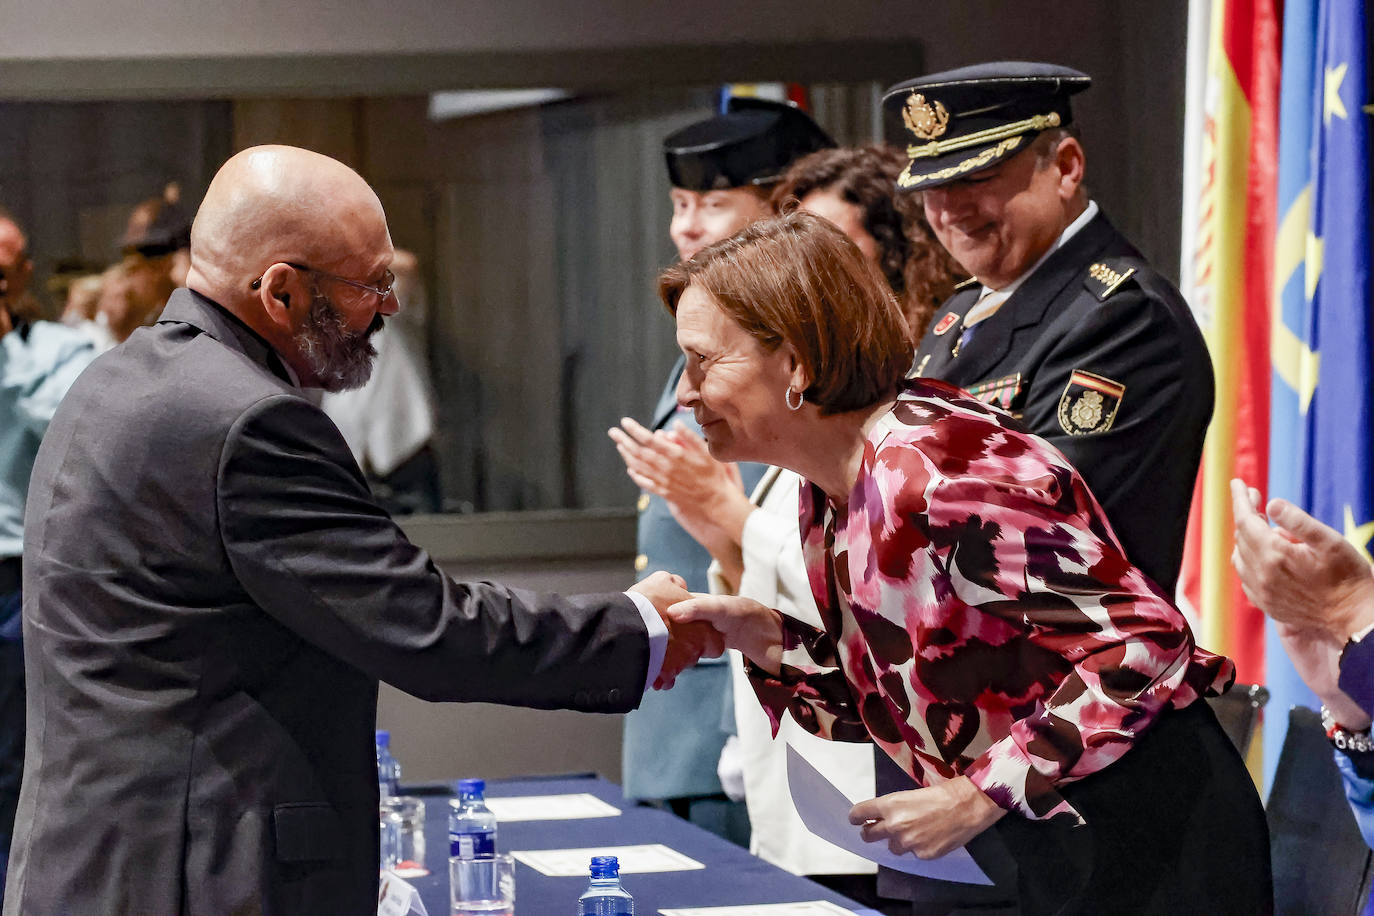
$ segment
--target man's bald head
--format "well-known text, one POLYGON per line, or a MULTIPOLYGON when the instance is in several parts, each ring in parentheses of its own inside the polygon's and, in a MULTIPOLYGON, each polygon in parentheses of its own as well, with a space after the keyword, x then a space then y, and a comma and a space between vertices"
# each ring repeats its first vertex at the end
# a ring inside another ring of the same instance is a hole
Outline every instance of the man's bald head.
POLYGON ((288 146, 261 146, 244 150, 228 160, 212 180, 192 226, 190 287, 232 308, 234 299, 248 293, 248 283, 274 262, 296 262, 330 272, 342 272, 342 265, 363 255, 386 234, 385 215, 375 193, 357 173, 336 160, 314 152, 288 146))
POLYGON ((211 182, 192 227, 188 287, 220 304, 264 338, 306 385, 338 390, 363 384, 376 354, 368 339, 397 308, 394 295, 374 292, 390 285, 388 266, 394 253, 381 204, 373 191, 355 171, 324 155, 292 147, 263 145, 240 152, 225 163, 211 182))

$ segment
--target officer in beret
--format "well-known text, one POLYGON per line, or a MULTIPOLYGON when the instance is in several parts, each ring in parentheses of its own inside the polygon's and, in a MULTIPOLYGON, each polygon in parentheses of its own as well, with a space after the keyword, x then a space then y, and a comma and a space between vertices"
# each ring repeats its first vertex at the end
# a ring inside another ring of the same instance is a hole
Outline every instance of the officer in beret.
MULTIPOLYGON (((905 148, 909 162, 898 178, 898 192, 918 194, 931 227, 942 244, 972 276, 935 314, 916 352, 914 374, 949 381, 1019 417, 1030 430, 1052 442, 1077 466, 1104 509, 1129 558, 1171 595, 1178 579, 1189 507, 1215 394, 1211 365, 1201 332, 1180 293, 1112 225, 1084 186, 1086 155, 1073 121, 1070 97, 1090 86, 1089 76, 1069 68, 1039 63, 997 62, 920 77, 888 88, 883 100, 888 139, 905 148)), ((969 904, 981 899, 974 890, 949 894, 886 871, 878 883, 883 893, 917 899, 922 912, 940 912, 934 901, 969 904)), ((879 753, 877 782, 882 793, 910 787, 910 779, 879 753)))
MULTIPOLYGON (((668 231, 681 259, 688 259, 707 246, 726 239, 755 220, 773 214, 769 193, 791 163, 805 154, 836 144, 796 105, 759 99, 731 97, 724 112, 670 134, 664 141, 673 213, 668 231)), ((722 748, 734 725, 730 669, 724 657, 707 661, 680 674, 672 690, 647 693, 640 707, 626 716, 623 753, 623 787, 628 798, 666 803, 674 812, 747 846, 748 821, 742 805, 728 802, 716 771, 722 748)), ((637 573, 666 569, 683 577, 690 591, 707 592, 710 554, 674 520, 665 500, 642 492, 639 501, 637 573)), ((667 381, 648 427, 624 418, 619 431, 640 441, 678 422, 700 435, 691 411, 678 407, 675 391, 685 362, 680 356, 667 381)), ((744 490, 750 493, 764 470, 762 465, 741 465, 744 490)))

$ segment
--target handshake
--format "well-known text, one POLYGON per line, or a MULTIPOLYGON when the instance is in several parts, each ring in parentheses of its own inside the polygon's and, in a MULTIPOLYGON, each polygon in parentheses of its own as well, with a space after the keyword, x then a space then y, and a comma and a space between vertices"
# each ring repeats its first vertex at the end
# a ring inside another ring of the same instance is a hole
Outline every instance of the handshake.
POLYGON ((783 635, 781 614, 751 599, 732 596, 695 595, 686 590, 685 583, 679 576, 659 571, 638 583, 630 589, 648 598, 658 611, 669 631, 669 637, 660 671, 653 685, 656 689, 670 689, 679 674, 702 659, 718 657, 728 648, 738 649, 757 665, 773 673, 780 671, 783 635))

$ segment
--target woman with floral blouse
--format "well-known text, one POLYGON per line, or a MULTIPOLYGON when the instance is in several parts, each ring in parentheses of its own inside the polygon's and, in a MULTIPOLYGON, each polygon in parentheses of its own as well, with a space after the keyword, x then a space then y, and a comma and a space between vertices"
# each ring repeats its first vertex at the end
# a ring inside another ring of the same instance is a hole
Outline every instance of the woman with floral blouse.
POLYGON ((923 787, 859 803, 850 815, 868 840, 928 858, 968 843, 1027 913, 1262 913, 1271 910, 1267 831, 1258 798, 1241 760, 1200 698, 1226 689, 1235 676, 1231 662, 1197 647, 1182 614, 1124 555, 1096 500, 1063 455, 1001 411, 940 382, 904 379, 910 352, 897 303, 854 245, 825 220, 800 212, 759 223, 662 274, 659 293, 677 320, 677 342, 688 359, 677 397, 694 411, 714 458, 780 464, 804 477, 798 510, 808 575, 823 626, 819 629, 744 598, 719 596, 682 603, 674 615, 709 621, 748 658, 756 694, 775 726, 786 710, 807 730, 832 740, 876 742, 923 787))

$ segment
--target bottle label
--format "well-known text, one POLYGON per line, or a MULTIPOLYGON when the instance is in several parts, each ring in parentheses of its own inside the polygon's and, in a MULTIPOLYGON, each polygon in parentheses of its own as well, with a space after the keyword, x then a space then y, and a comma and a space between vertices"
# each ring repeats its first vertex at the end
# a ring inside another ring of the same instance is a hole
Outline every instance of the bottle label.
POLYGON ((491 857, 495 855, 495 837, 493 833, 464 833, 464 834, 450 834, 450 857, 466 859, 491 857))

